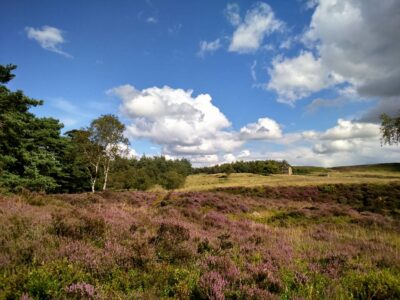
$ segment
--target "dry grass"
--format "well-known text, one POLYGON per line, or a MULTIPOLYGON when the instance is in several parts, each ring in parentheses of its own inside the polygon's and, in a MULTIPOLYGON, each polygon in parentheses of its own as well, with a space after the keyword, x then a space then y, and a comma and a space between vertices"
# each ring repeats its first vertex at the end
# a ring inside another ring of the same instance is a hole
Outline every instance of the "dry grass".
POLYGON ((320 174, 316 173, 308 175, 294 175, 290 176, 286 175, 277 175, 265 176, 254 174, 245 173, 231 174, 227 177, 222 174, 204 174, 192 175, 188 177, 184 186, 180 191, 195 191, 208 190, 221 187, 226 187, 241 186, 245 187, 260 186, 301 186, 327 184, 338 184, 342 183, 346 184, 367 183, 385 183, 397 181, 400 181, 400 172, 378 171, 332 171, 327 174, 320 174))

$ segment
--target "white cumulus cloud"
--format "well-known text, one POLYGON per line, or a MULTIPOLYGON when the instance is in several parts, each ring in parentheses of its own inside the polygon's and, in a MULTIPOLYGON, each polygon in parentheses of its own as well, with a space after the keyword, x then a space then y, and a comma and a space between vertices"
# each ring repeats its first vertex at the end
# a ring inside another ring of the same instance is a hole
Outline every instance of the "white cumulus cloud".
POLYGON ((240 137, 245 140, 251 140, 272 139, 277 139, 282 137, 282 133, 281 129, 279 125, 276 121, 269 118, 260 118, 256 123, 252 123, 248 124, 240 129, 240 137))
MULTIPOLYGON (((280 101, 292 104, 296 101, 322 89, 332 86, 339 82, 346 82, 355 88, 360 97, 377 97, 382 101, 392 101, 395 97, 399 102, 400 96, 400 41, 398 32, 400 27, 400 2, 396 0, 381 1, 378 5, 374 0, 320 0, 318 1, 309 1, 315 9, 309 26, 302 39, 308 49, 312 50, 314 54, 302 50, 296 58, 275 59, 270 72, 271 77, 267 87, 277 92, 280 101)), ((372 110, 369 114, 368 120, 377 119, 372 110)), ((383 103, 379 103, 381 108, 386 107, 383 103)))
MULTIPOLYGON (((249 10, 248 10, 243 21, 240 21, 237 10, 233 13, 229 14, 231 23, 237 26, 233 34, 229 48, 229 51, 241 53, 251 53, 259 49, 265 37, 273 32, 282 28, 283 22, 276 18, 273 11, 269 5, 263 2, 259 2, 249 10)), ((229 5, 226 11, 232 11, 232 9, 228 9, 229 5)))
POLYGON ((363 123, 357 122, 340 119, 337 121, 338 125, 327 130, 321 135, 321 139, 333 140, 342 139, 367 138, 374 138, 379 137, 380 131, 380 126, 376 124, 370 123, 363 123))
POLYGON ((323 64, 320 58, 315 58, 311 52, 305 51, 295 58, 284 58, 279 57, 274 59, 272 63, 272 67, 269 71, 271 79, 267 85, 267 88, 276 92, 279 96, 278 101, 284 103, 292 104, 300 98, 303 98, 313 93, 330 86, 340 81, 338 77, 331 73, 329 71, 323 64))
POLYGON ((147 138, 156 143, 164 146, 164 152, 174 154, 214 154, 220 151, 232 151, 244 143, 236 137, 235 133, 229 131, 231 124, 224 114, 213 104, 211 96, 207 94, 201 94, 193 97, 193 90, 174 89, 167 86, 161 88, 155 87, 139 90, 129 85, 125 85, 111 89, 109 93, 117 95, 122 99, 121 111, 133 122, 126 127, 129 135, 136 138, 147 138))

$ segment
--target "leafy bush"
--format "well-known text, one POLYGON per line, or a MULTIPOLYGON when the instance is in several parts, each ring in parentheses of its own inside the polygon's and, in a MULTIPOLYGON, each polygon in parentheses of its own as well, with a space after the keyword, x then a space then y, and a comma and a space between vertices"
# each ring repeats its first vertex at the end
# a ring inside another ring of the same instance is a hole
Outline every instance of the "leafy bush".
POLYGON ((350 295, 355 299, 374 299, 378 300, 391 299, 400 299, 400 277, 395 275, 388 270, 384 270, 380 271, 372 271, 366 274, 362 274, 356 273, 350 275, 344 278, 343 281, 348 290, 350 295))
POLYGON ((167 172, 166 172, 162 181, 161 185, 165 188, 169 190, 176 189, 183 186, 185 182, 186 178, 186 177, 180 174, 175 171, 169 171, 167 172))

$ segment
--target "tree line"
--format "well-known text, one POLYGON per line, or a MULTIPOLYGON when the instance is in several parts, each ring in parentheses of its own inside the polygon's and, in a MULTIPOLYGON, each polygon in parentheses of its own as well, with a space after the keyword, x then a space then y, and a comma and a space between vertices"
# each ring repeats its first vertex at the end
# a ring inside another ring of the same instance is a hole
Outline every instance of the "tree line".
POLYGON ((230 163, 226 163, 209 167, 203 167, 194 169, 194 173, 202 173, 211 174, 224 173, 228 174, 235 173, 251 173, 264 175, 277 174, 285 173, 290 166, 288 162, 284 160, 283 161, 267 160, 260 160, 256 161, 237 161, 230 163))
POLYGON ((114 188, 123 188, 146 189, 156 184, 160 185, 168 189, 176 188, 183 185, 185 179, 191 172, 190 162, 186 160, 168 161, 163 157, 158 157, 135 159, 126 158, 129 141, 124 135, 125 126, 113 115, 104 115, 92 121, 88 127, 69 131, 62 135, 61 131, 63 125, 59 120, 52 118, 39 118, 30 112, 30 108, 42 105, 44 101, 29 98, 21 91, 11 91, 5 85, 16 76, 12 72, 16 69, 15 65, 0 65, 0 188, 12 191, 17 191, 24 189, 57 193, 68 193, 101 190, 105 190, 109 187, 114 188))

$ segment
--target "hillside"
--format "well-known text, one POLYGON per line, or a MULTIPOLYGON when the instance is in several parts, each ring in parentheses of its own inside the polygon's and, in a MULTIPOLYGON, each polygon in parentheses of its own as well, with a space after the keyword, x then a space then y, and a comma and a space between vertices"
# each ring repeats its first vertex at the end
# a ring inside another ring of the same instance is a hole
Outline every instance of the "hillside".
POLYGON ((384 163, 380 164, 374 164, 362 165, 346 166, 342 166, 331 168, 332 170, 345 171, 362 171, 366 172, 370 171, 375 172, 400 172, 400 163, 384 163))
POLYGON ((185 186, 179 190, 185 191, 198 190, 208 190, 221 187, 226 187, 243 186, 247 187, 258 186, 302 186, 313 185, 336 184, 378 183, 387 183, 400 181, 400 164, 393 163, 391 164, 382 164, 358 166, 352 166, 329 168, 314 167, 310 166, 304 167, 293 167, 294 175, 290 176, 282 174, 275 174, 267 176, 249 173, 232 173, 228 175, 224 173, 214 174, 199 174, 187 176, 185 186))
POLYGON ((400 295, 400 184, 336 185, 293 187, 234 188, 210 192, 182 192, 162 193, 140 192, 109 192, 90 194, 43 195, 26 193, 19 196, 0 196, 0 299, 247 299, 398 299, 400 295))

